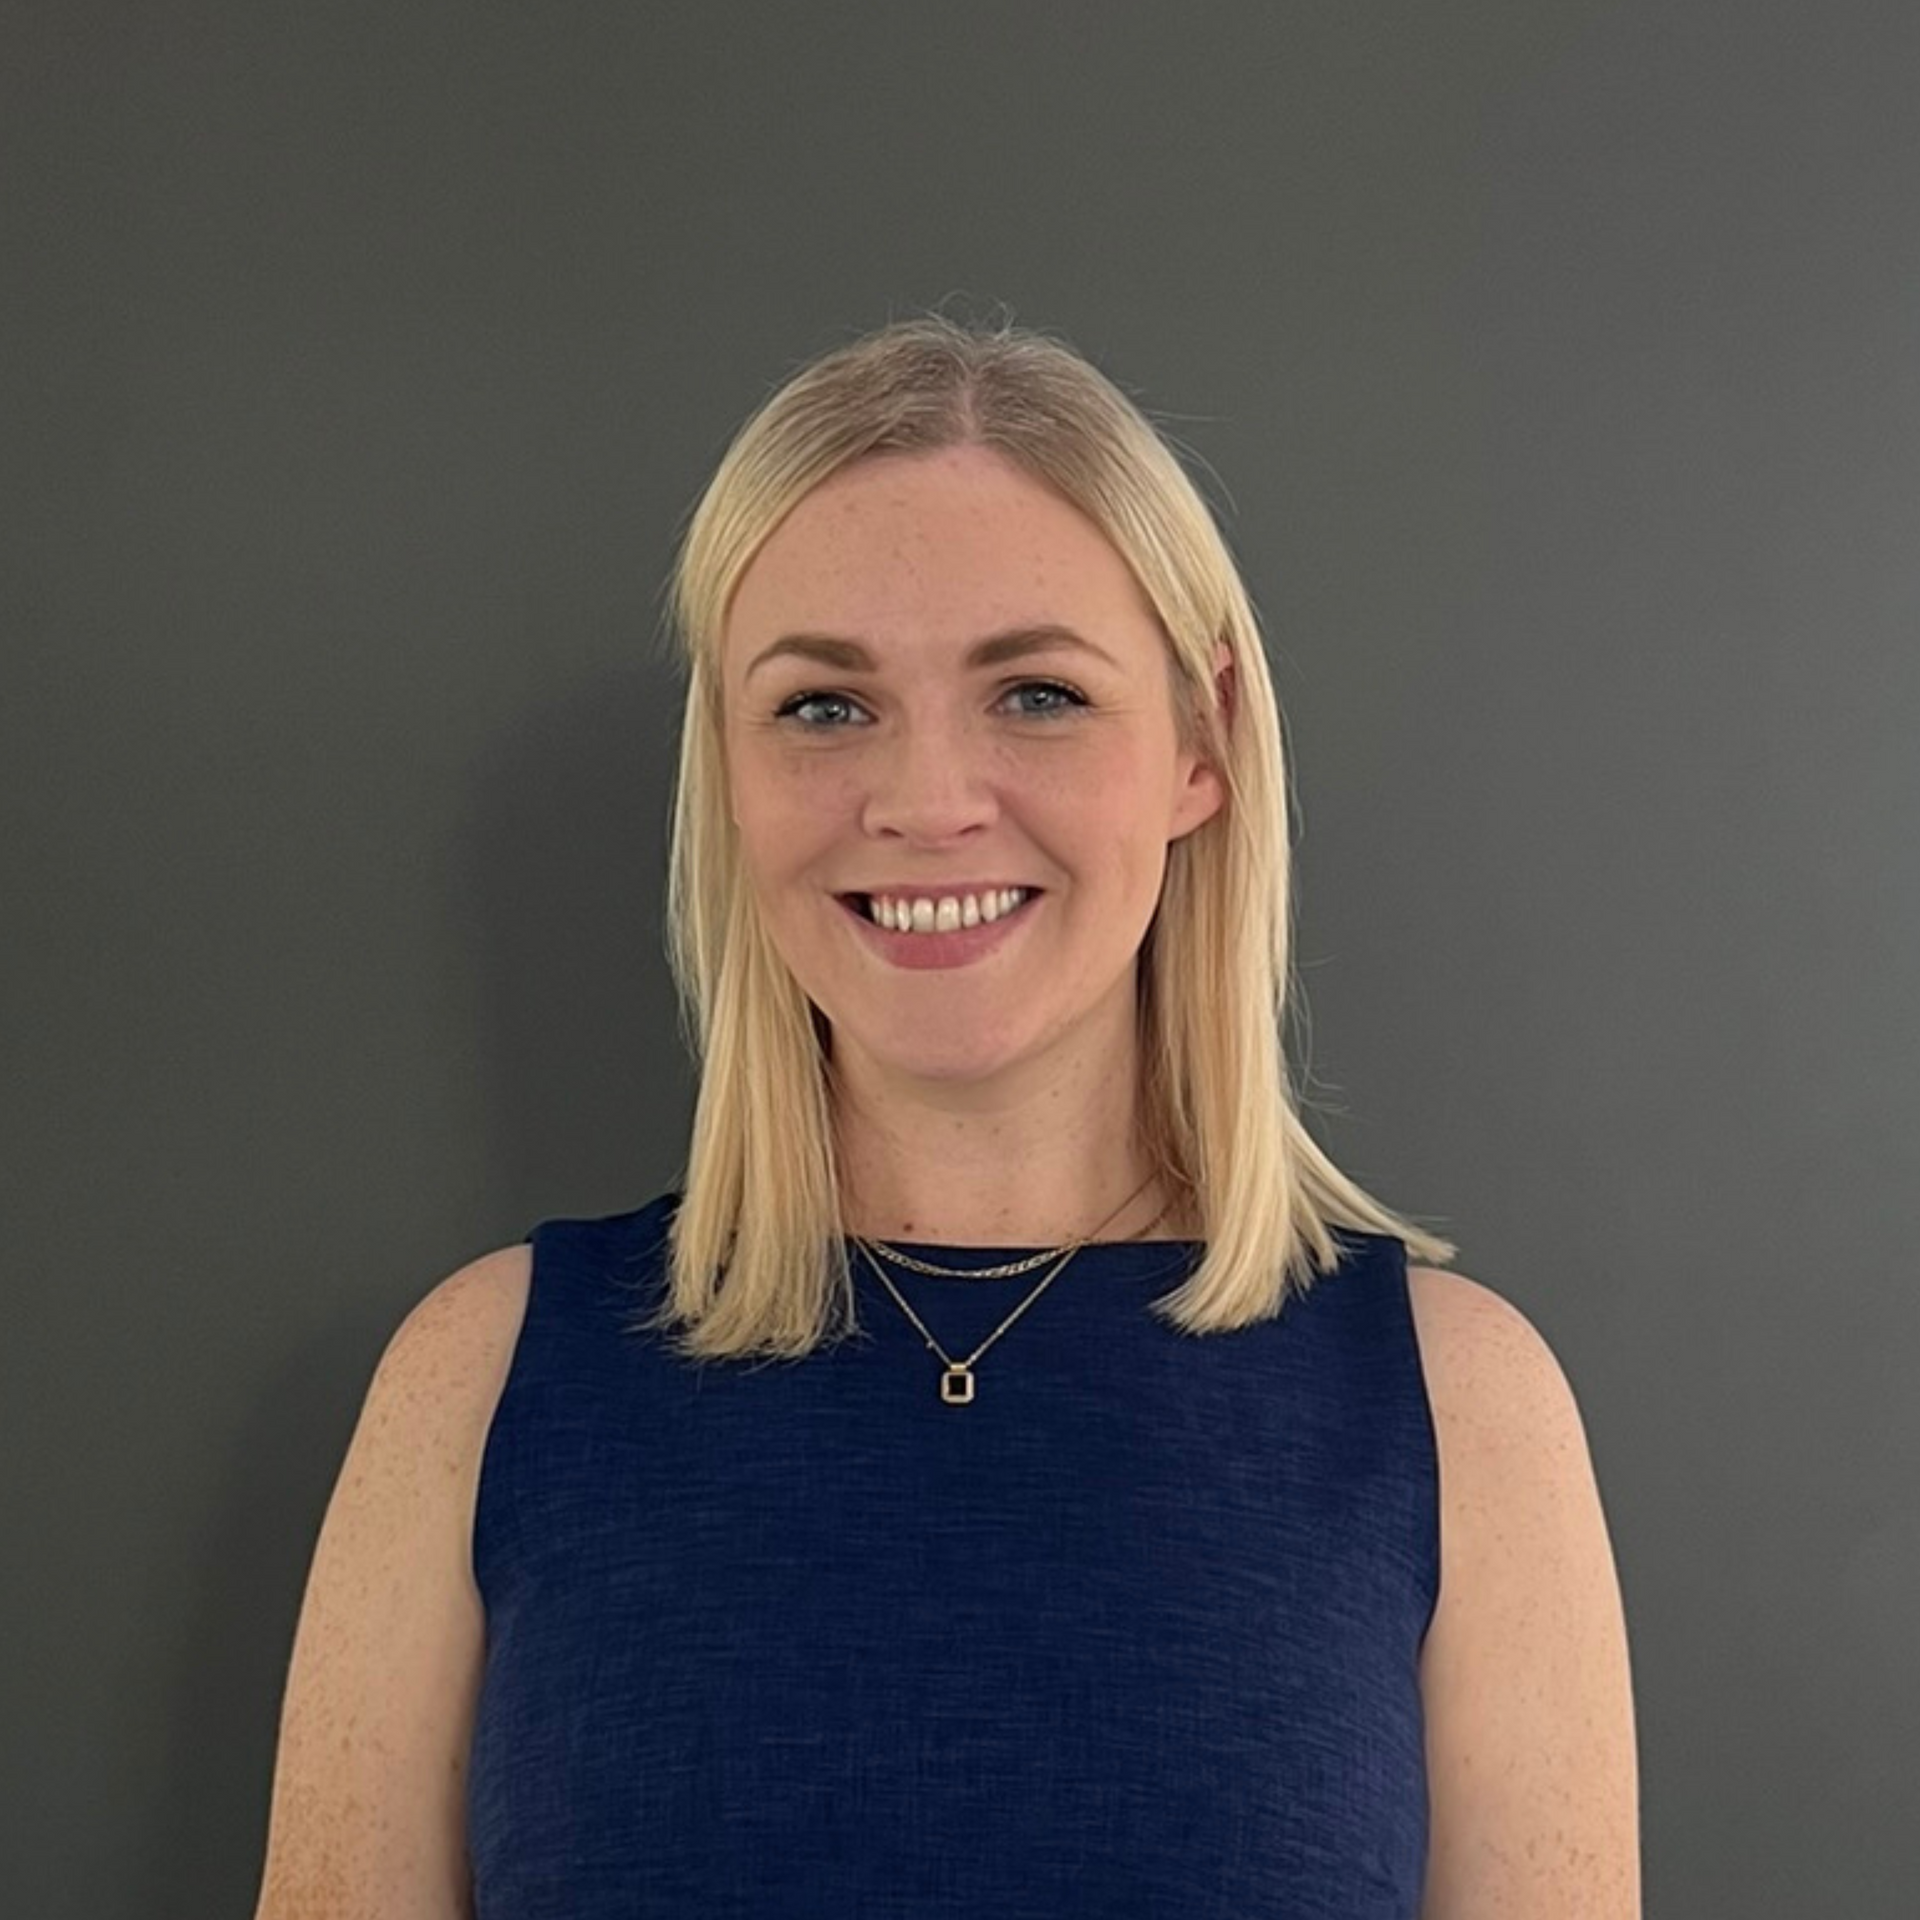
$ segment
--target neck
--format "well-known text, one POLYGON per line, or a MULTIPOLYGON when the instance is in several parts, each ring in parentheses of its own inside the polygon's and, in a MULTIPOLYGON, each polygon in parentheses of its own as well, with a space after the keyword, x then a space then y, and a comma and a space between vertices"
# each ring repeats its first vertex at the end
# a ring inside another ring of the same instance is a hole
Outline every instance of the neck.
POLYGON ((834 1118, 844 1231, 859 1238, 952 1245, 1055 1246, 1090 1237, 1118 1241, 1148 1232, 1157 1239, 1194 1237, 1190 1213, 1139 1142, 1129 1060, 1106 1072, 1076 1078, 1053 1064, 1027 1088, 1000 1086, 989 1094, 977 1084, 890 1089, 876 1077, 834 1072, 834 1118))
POLYGON ((1020 1218, 1009 1210, 984 1208, 969 1220, 950 1207, 935 1217, 920 1218, 902 1211, 891 1215, 857 1207, 842 1210, 847 1234, 867 1241, 957 1246, 1063 1247, 1089 1240, 1103 1243, 1139 1239, 1163 1240, 1195 1237, 1186 1209, 1174 1203, 1167 1183, 1144 1172, 1119 1199, 1103 1206, 1089 1206, 1082 1217, 1068 1219, 1057 1203, 1044 1217, 1020 1218))

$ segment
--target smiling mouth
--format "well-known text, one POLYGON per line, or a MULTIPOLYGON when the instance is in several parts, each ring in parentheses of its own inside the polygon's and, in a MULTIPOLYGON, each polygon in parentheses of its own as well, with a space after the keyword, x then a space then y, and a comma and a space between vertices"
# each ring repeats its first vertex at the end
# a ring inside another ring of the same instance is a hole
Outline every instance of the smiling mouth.
MULTIPOLYGON (((1016 887, 1002 891, 1017 897, 990 917, 976 906, 974 919, 965 918, 967 902, 963 897, 959 903, 959 918, 950 925, 942 925, 936 915, 932 925, 890 926, 880 920, 874 912, 875 896, 867 893, 846 893, 835 896, 855 917, 881 930, 925 936, 940 933, 968 932, 1013 918, 1043 894, 1044 890, 1036 887, 1016 887)), ((933 896, 919 896, 930 901, 933 896)))

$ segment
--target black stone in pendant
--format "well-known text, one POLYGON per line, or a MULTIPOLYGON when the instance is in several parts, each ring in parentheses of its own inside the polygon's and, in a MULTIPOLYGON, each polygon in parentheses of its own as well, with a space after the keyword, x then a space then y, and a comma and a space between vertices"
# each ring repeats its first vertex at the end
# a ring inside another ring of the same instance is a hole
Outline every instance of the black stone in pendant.
POLYGON ((940 1391, 943 1402, 952 1405, 963 1405, 971 1403, 974 1397, 974 1379, 965 1363, 953 1363, 947 1367, 941 1378, 940 1391))

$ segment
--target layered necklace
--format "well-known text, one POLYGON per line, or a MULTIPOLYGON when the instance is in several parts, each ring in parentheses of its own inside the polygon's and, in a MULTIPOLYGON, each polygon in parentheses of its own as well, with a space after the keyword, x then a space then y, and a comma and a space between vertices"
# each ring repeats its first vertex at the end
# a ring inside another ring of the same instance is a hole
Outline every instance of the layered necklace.
MULTIPOLYGON (((1087 1244, 1143 1192, 1155 1176, 1151 1175, 1086 1235, 1062 1248, 1056 1247, 1009 1265, 956 1270, 923 1262, 882 1241, 870 1241, 854 1235, 853 1240, 891 1296, 944 1365, 938 1388, 942 1403, 957 1406, 970 1405, 975 1397, 974 1364, 1036 1301, 1080 1248, 1087 1244), (945 1278, 984 1279, 1015 1277, 1058 1257, 1058 1263, 1000 1325, 964 1359, 956 1359, 942 1347, 878 1263, 876 1252, 908 1269, 945 1278)), ((1142 1237, 1168 1215, 1172 1200, 1132 1238, 1142 1237)))

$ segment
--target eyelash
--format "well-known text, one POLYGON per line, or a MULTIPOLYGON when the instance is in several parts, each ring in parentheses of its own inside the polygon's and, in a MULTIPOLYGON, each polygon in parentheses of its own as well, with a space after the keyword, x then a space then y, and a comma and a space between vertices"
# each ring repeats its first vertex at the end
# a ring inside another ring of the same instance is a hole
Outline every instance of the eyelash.
MULTIPOLYGON (((1030 680, 1012 684, 1005 690, 1010 694, 1037 688, 1062 695, 1068 704, 1027 714, 1021 717, 1050 721, 1066 717, 1089 704, 1085 696, 1076 689, 1063 683, 1045 680, 1030 680)), ((816 722, 797 721, 796 709, 814 702, 837 701, 858 705, 847 695, 835 692, 803 691, 792 696, 775 711, 775 719, 794 719, 802 731, 828 732, 841 729, 816 722)))

